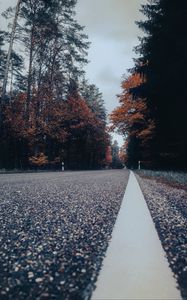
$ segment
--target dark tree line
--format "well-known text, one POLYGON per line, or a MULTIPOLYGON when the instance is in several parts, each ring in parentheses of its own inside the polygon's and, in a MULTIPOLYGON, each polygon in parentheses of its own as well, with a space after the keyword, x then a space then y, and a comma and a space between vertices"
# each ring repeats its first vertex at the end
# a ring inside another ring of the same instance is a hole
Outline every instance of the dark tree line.
POLYGON ((187 2, 184 0, 179 1, 175 0, 150 0, 147 4, 143 5, 141 11, 147 18, 143 21, 137 22, 138 26, 143 30, 145 34, 140 40, 140 45, 135 49, 139 57, 135 62, 135 66, 131 72, 141 76, 142 82, 128 90, 134 101, 138 102, 140 98, 144 101, 147 107, 144 120, 150 121, 154 124, 151 136, 144 144, 140 135, 142 128, 139 123, 139 134, 131 135, 133 128, 127 138, 127 161, 130 165, 137 166, 138 160, 142 160, 145 167, 153 168, 174 169, 187 169, 187 160, 186 156, 187 150, 187 118, 187 111, 186 80, 187 56, 187 28, 186 24, 187 14, 187 2))
POLYGON ((87 62, 87 53, 89 46, 88 38, 83 31, 83 27, 78 24, 75 18, 75 12, 76 0, 22 0, 17 2, 16 8, 10 8, 2 14, 11 24, 11 30, 6 32, 0 31, 0 81, 1 87, 0 110, 0 168, 10 169, 15 168, 49 167, 54 168, 60 167, 62 161, 64 161, 66 169, 85 169, 98 168, 105 165, 105 155, 109 142, 109 137, 106 131, 106 115, 102 95, 96 86, 88 82, 85 78, 84 66, 87 62))

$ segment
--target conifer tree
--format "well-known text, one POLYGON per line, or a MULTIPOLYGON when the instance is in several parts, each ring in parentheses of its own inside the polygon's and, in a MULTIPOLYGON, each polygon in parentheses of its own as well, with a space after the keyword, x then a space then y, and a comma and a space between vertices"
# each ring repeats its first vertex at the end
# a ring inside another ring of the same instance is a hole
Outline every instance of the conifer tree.
POLYGON ((155 138, 152 149, 152 159, 157 163, 158 167, 167 168, 187 168, 186 159, 187 144, 186 131, 187 126, 185 117, 187 113, 186 104, 186 86, 187 46, 187 29, 186 25, 187 9, 187 3, 183 0, 179 2, 175 0, 152 0, 147 4, 142 6, 142 12, 148 18, 144 21, 138 22, 139 27, 145 32, 145 36, 141 40, 141 45, 135 50, 141 55, 136 62, 136 69, 146 80, 139 88, 133 91, 137 93, 142 97, 147 99, 147 104, 151 115, 155 120, 156 124, 155 138))
POLYGON ((12 52, 14 41, 16 31, 18 16, 19 16, 19 12, 21 3, 22 0, 18 0, 16 6, 15 15, 13 21, 11 33, 9 46, 7 55, 5 69, 3 79, 2 94, 1 96, 2 100, 0 101, 3 101, 6 94, 6 90, 8 78, 8 76, 10 65, 11 58, 12 52))

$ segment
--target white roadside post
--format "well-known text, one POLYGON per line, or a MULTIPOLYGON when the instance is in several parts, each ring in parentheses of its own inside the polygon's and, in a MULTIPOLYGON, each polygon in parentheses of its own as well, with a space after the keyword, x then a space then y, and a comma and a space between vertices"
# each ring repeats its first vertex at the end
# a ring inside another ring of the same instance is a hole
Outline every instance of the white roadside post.
POLYGON ((64 171, 64 162, 62 160, 62 171, 64 171))
POLYGON ((138 168, 140 171, 141 167, 141 161, 138 161, 138 168))

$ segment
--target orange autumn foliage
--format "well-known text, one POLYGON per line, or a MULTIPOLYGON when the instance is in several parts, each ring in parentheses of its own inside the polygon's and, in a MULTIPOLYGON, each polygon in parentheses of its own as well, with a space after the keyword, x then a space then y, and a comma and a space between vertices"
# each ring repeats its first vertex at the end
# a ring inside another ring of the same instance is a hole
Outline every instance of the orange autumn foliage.
POLYGON ((69 97, 69 99, 65 102, 64 103, 63 117, 65 122, 69 122, 69 126, 71 130, 80 129, 93 128, 103 124, 96 118, 96 116, 90 109, 87 104, 85 100, 81 98, 77 98, 69 97))
POLYGON ((132 74, 122 82, 122 87, 123 91, 119 97, 120 106, 113 111, 110 116, 110 121, 112 122, 111 129, 112 131, 117 130, 121 134, 125 136, 126 138, 130 136, 135 136, 140 139, 143 144, 146 140, 151 138, 154 132, 155 125, 153 120, 148 117, 148 110, 147 105, 145 99, 137 98, 132 95, 131 90, 132 89, 137 87, 143 83, 143 81, 139 74, 132 74))
POLYGON ((44 87, 41 95, 33 91, 32 101, 29 105, 29 119, 26 113, 26 103, 27 99, 25 93, 21 93, 10 102, 6 107, 6 117, 5 122, 10 138, 14 137, 21 143, 28 146, 28 165, 42 167, 46 165, 59 165, 62 158, 67 160, 67 164, 74 160, 70 156, 79 156, 77 160, 81 161, 91 164, 101 163, 104 159, 105 153, 105 148, 108 143, 108 134, 106 133, 105 122, 101 119, 97 117, 96 113, 91 110, 86 101, 78 95, 72 96, 65 100, 61 99, 54 99, 48 89, 44 87), (87 154, 81 156, 78 154, 83 152, 87 154))
POLYGON ((29 158, 29 161, 31 165, 35 166, 40 167, 44 166, 48 164, 48 159, 47 157, 44 153, 40 152, 37 156, 33 156, 29 158))

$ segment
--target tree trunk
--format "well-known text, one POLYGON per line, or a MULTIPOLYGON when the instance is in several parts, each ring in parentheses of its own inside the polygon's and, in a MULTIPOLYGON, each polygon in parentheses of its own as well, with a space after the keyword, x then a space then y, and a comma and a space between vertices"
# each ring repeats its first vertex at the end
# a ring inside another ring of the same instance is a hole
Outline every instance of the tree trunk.
POLYGON ((26 109, 26 120, 29 124, 29 113, 30 115, 29 108, 31 99, 31 95, 32 79, 32 70, 33 58, 34 42, 34 31, 35 29, 33 24, 31 31, 30 42, 30 47, 29 62, 28 79, 27 92, 26 109))
POLYGON ((6 94, 6 90, 8 78, 9 69, 11 57, 12 51, 14 40, 16 29, 19 12, 20 6, 22 0, 18 0, 17 2, 15 15, 13 23, 11 35, 9 47, 8 52, 6 64, 4 76, 3 82, 2 93, 2 100, 3 102, 6 94))
POLYGON ((11 61, 11 70, 10 83, 10 98, 12 101, 13 91, 13 64, 11 61))

